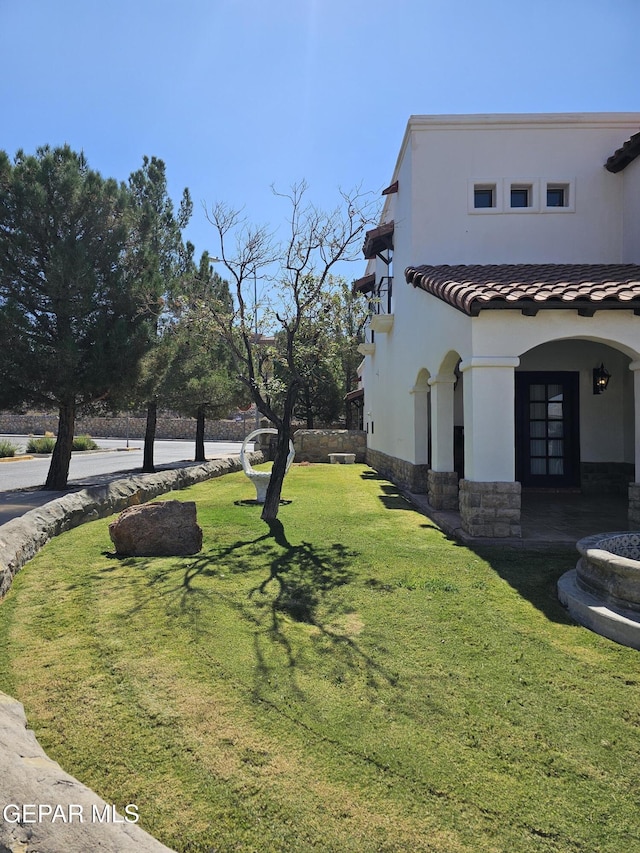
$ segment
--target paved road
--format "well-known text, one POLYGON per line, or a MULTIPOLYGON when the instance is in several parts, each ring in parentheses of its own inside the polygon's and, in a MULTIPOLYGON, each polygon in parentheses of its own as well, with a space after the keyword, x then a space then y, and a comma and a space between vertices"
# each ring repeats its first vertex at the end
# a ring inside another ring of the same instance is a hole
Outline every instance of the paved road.
MULTIPOLYGON (((143 455, 143 442, 130 441, 128 450, 124 439, 96 439, 102 452, 74 453, 71 460, 68 491, 78 490, 84 487, 124 477, 129 473, 137 473, 141 471, 143 455)), ((0 524, 65 493, 44 491, 40 488, 45 481, 50 463, 50 457, 39 457, 28 460, 0 462, 0 524)), ((194 442, 158 440, 155 444, 154 461, 157 469, 170 468, 193 464, 194 442)), ((205 452, 208 459, 238 454, 242 445, 238 442, 205 442, 205 452)), ((22 448, 26 446, 27 436, 0 436, 7 439, 22 448)))

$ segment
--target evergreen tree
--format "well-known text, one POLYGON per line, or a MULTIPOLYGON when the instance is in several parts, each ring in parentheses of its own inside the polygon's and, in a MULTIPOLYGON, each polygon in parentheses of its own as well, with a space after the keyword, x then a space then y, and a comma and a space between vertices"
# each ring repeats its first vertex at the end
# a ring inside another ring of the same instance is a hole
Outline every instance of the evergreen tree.
POLYGON ((167 330, 165 340, 171 351, 170 364, 164 375, 160 391, 163 400, 169 408, 196 419, 195 462, 205 461, 204 441, 206 418, 220 418, 247 401, 248 392, 237 376, 232 353, 226 340, 212 323, 203 324, 198 308, 204 302, 213 302, 231 311, 232 301, 228 284, 216 273, 212 274, 209 256, 205 251, 201 259, 198 273, 187 281, 180 298, 181 308, 178 321, 167 330))
POLYGON ((53 149, 45 145, 29 156, 20 150, 12 162, 5 152, 0 152, 0 339, 4 345, 0 368, 0 405, 10 408, 28 404, 46 407, 55 406, 59 413, 58 433, 45 488, 58 490, 66 487, 77 408, 105 399, 134 380, 138 361, 149 343, 149 314, 135 277, 124 261, 128 250, 130 195, 126 187, 90 169, 84 156, 66 146, 53 149))
MULTIPOLYGON (((160 158, 144 156, 142 167, 130 175, 129 188, 133 201, 131 238, 129 246, 128 263, 146 297, 148 308, 157 316, 155 344, 159 346, 164 324, 170 320, 174 295, 180 284, 182 277, 191 271, 193 247, 183 242, 182 233, 192 214, 192 203, 188 189, 184 190, 177 215, 172 201, 168 194, 165 164, 160 158)), ((155 371, 157 356, 150 354, 144 373, 147 416, 143 460, 143 472, 154 472, 154 446, 158 403, 162 374, 155 371)), ((168 353, 164 352, 156 354, 161 363, 168 353)))

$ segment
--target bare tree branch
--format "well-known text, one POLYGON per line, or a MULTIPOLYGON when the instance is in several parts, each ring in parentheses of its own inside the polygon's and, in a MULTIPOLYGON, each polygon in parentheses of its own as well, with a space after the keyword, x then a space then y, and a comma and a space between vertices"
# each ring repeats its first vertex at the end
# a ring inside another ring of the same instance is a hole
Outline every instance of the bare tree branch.
POLYGON ((199 306, 204 323, 210 322, 227 338, 235 359, 238 372, 251 394, 257 407, 278 429, 277 450, 262 518, 269 521, 277 516, 291 433, 294 407, 304 377, 299 373, 297 355, 298 335, 303 321, 310 322, 325 299, 330 278, 337 264, 354 260, 358 257, 365 229, 377 220, 378 203, 371 193, 363 193, 359 186, 349 191, 339 190, 339 201, 333 210, 323 211, 307 200, 308 186, 304 180, 291 186, 287 192, 271 191, 287 203, 289 211, 280 241, 267 228, 250 225, 241 211, 220 202, 205 210, 208 220, 214 229, 219 247, 219 256, 230 278, 235 306, 231 313, 214 304, 199 306), (273 332, 282 356, 285 390, 279 410, 275 411, 269 395, 269 376, 264 374, 271 353, 264 330, 273 332), (257 283, 267 291, 271 305, 263 310, 261 317, 262 333, 258 330, 257 313, 257 283))

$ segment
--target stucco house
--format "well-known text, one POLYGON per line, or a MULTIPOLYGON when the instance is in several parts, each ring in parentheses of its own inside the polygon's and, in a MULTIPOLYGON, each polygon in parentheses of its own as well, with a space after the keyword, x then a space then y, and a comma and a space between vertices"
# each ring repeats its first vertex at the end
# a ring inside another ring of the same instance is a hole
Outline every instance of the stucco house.
POLYGON ((371 317, 362 351, 363 414, 369 464, 416 492, 426 492, 433 508, 459 508, 463 528, 470 536, 520 536, 521 489, 564 489, 629 494, 632 524, 640 524, 640 123, 640 113, 512 115, 413 116, 409 120, 390 185, 385 190, 380 225, 367 233, 364 247, 367 269, 355 286, 371 304, 371 317))

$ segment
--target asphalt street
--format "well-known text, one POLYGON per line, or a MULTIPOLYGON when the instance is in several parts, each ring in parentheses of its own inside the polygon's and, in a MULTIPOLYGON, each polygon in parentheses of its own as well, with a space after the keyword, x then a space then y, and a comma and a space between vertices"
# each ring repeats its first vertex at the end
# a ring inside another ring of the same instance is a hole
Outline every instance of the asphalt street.
MULTIPOLYGON (((66 493, 127 476, 141 471, 143 456, 143 442, 129 440, 129 448, 125 439, 99 439, 95 439, 100 447, 100 451, 73 453, 70 468, 68 487, 66 492, 43 491, 41 487, 45 482, 50 462, 50 456, 35 457, 31 459, 17 459, 13 461, 0 461, 0 525, 30 510, 66 493)), ((194 441, 160 440, 155 442, 154 455, 155 467, 160 470, 193 464, 194 441)), ((205 453, 208 459, 240 454, 241 442, 205 442, 205 453)), ((0 436, 1 439, 7 439, 22 449, 26 448, 27 436, 0 436)))

